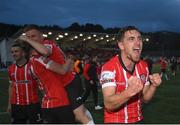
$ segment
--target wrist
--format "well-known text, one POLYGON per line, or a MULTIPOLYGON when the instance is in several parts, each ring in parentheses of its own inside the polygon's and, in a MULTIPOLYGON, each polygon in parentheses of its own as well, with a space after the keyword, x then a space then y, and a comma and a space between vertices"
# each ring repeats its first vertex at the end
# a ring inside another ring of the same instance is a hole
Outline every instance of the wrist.
POLYGON ((127 89, 126 92, 127 97, 130 98, 135 95, 130 91, 127 89))
POLYGON ((156 88, 158 86, 152 83, 151 86, 151 87, 156 88))
POLYGON ((23 40, 27 43, 30 43, 30 39, 28 38, 27 38, 23 40))

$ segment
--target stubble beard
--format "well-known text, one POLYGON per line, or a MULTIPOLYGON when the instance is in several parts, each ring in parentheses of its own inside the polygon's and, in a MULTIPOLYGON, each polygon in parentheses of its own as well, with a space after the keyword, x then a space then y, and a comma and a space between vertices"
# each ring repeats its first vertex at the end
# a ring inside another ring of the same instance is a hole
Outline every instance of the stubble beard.
POLYGON ((133 56, 129 54, 128 56, 127 54, 127 58, 134 63, 137 63, 140 59, 140 54, 138 57, 134 57, 133 59, 133 56))

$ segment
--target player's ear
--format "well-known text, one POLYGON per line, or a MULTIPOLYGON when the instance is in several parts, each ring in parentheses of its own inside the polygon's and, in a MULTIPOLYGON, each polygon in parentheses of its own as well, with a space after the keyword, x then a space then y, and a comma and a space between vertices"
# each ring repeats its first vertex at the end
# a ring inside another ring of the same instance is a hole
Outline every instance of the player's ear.
POLYGON ((119 46, 120 50, 124 50, 124 46, 122 41, 119 41, 118 44, 118 48, 119 46))

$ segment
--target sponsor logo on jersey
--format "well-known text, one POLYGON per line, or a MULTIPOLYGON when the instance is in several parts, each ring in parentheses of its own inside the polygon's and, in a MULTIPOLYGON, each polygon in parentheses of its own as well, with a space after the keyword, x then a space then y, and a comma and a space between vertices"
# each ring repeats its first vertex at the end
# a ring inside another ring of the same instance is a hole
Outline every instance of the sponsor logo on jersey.
POLYGON ((101 79, 114 79, 115 77, 115 73, 113 72, 107 71, 103 71, 101 75, 101 79))

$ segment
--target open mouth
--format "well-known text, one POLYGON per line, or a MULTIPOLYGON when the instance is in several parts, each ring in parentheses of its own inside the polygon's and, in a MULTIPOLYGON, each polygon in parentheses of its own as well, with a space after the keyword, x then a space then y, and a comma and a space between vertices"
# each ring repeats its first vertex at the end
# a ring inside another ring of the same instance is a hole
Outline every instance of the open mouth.
POLYGON ((139 48, 134 48, 133 50, 134 54, 138 55, 138 57, 141 53, 141 49, 139 48))
POLYGON ((140 48, 134 48, 133 50, 134 52, 138 52, 139 53, 141 51, 140 48))

